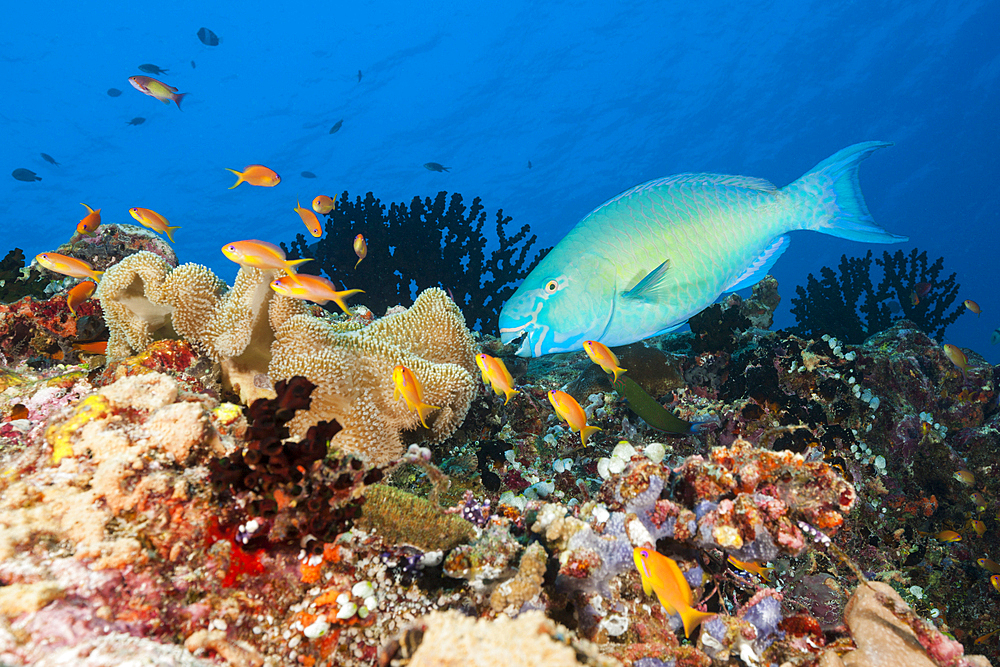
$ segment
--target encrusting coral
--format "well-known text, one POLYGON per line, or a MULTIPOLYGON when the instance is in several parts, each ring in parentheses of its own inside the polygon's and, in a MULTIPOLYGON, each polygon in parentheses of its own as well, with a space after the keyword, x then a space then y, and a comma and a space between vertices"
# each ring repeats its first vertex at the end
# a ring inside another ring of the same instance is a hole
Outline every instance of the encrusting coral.
POLYGON ((333 439, 332 446, 364 457, 369 464, 381 465, 401 456, 405 448, 401 432, 418 428, 419 416, 393 397, 392 369, 399 363, 411 369, 422 385, 426 403, 442 407, 432 413, 426 438, 437 443, 451 435, 462 422, 476 391, 474 354, 477 350, 460 311, 441 289, 424 290, 410 309, 387 316, 367 326, 352 321, 342 322, 310 314, 307 304, 275 294, 268 286, 275 272, 242 267, 232 288, 225 292, 225 284, 204 266, 188 263, 172 269, 159 255, 140 251, 106 271, 96 294, 102 305, 110 334, 107 353, 112 360, 144 349, 156 339, 182 337, 221 364, 224 385, 238 392, 245 403, 275 396, 271 383, 301 374, 317 385, 312 408, 296 416, 289 425, 292 436, 299 437, 319 421, 338 421, 345 427, 333 439))

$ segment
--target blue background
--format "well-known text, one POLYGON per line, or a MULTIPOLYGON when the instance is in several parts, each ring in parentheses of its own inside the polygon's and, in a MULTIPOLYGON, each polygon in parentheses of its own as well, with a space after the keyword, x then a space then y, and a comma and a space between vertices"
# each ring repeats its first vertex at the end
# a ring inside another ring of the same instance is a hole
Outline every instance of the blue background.
POLYGON ((0 167, 0 251, 21 245, 30 257, 69 239, 84 211, 78 201, 102 208, 104 222, 133 222, 128 207, 152 208, 183 228, 174 234, 180 261, 205 263, 231 284, 238 268, 219 253, 222 243, 245 238, 286 241, 305 229, 292 208, 321 194, 373 192, 385 203, 446 191, 482 197, 490 215, 499 207, 551 245, 594 207, 633 184, 674 173, 695 171, 755 175, 783 186, 838 149, 866 139, 896 142, 864 163, 860 183, 877 223, 912 240, 898 246, 871 246, 801 231, 774 269, 783 299, 777 325, 793 324, 788 308, 796 285, 845 254, 919 247, 960 275, 961 298, 978 300, 984 315, 965 314, 948 332, 948 340, 1000 362, 1000 346, 990 346, 990 332, 1000 324, 995 272, 1000 239, 1000 170, 997 163, 1000 111, 1000 2, 607 2, 393 3, 192 3, 13 3, 3 11, 7 28, 0 33, 0 167), (133 89, 127 80, 143 62, 169 69, 160 79, 188 93, 181 112, 133 89), (267 164, 284 177, 277 188, 228 188, 235 178, 225 170, 253 163, 267 164), (8 176, 18 166, 36 171, 44 180, 26 184, 8 176), (218 47, 203 46, 195 34, 204 25, 223 39, 218 47), (432 173, 421 166, 431 160, 452 168, 450 173, 432 173), (63 166, 47 165, 38 153, 52 154, 63 166), (125 125, 135 115, 148 118, 140 127, 125 125), (328 129, 342 118, 343 129, 331 136, 328 129), (124 92, 118 99, 105 94, 111 86, 124 92))

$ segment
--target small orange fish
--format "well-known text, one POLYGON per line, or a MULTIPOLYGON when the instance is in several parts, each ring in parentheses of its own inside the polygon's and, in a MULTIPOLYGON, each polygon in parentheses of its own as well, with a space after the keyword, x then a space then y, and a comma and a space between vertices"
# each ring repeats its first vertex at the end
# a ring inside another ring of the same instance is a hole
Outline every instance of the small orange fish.
POLYGON ((300 206, 300 202, 297 201, 297 205, 294 211, 297 212, 308 230, 313 237, 320 237, 323 230, 316 213, 300 206))
POLYGON ((955 472, 953 476, 956 480, 967 486, 971 486, 975 484, 975 477, 973 473, 967 470, 962 469, 955 472))
POLYGON ((100 209, 94 210, 86 204, 81 203, 89 212, 84 218, 79 221, 76 230, 80 235, 92 236, 100 225, 101 221, 100 209))
POLYGON ((549 390, 548 398, 559 418, 566 421, 572 431, 580 433, 582 445, 585 446, 589 436, 602 429, 594 426, 588 426, 585 412, 572 396, 560 390, 549 390))
POLYGON ((230 243, 223 246, 221 250, 226 257, 239 265, 266 270, 270 269, 283 270, 289 275, 296 275, 295 267, 305 262, 311 261, 311 257, 287 261, 285 253, 280 247, 268 242, 257 240, 244 240, 230 243))
POLYGON ((512 396, 520 392, 513 388, 513 380, 502 359, 495 358, 486 354, 482 353, 476 355, 476 362, 480 369, 484 383, 487 387, 491 387, 497 395, 506 394, 505 406, 512 396))
POLYGON ((963 379, 967 379, 968 361, 966 355, 956 346, 952 344, 944 344, 943 349, 946 357, 957 367, 962 371, 963 379))
POLYGON ((243 172, 232 169, 224 168, 238 176, 237 182, 228 189, 233 189, 245 181, 251 185, 265 187, 273 187, 282 181, 280 176, 272 170, 262 165, 253 164, 247 166, 243 172))
POLYGON ((970 300, 966 300, 962 303, 968 310, 980 316, 981 310, 979 306, 975 301, 970 300))
POLYGON ((67 294, 66 301, 71 313, 76 316, 75 308, 88 299, 94 292, 96 288, 96 283, 89 281, 83 281, 71 288, 67 294))
POLYGON ((931 284, 928 282, 921 282, 916 284, 910 296, 911 304, 915 306, 919 305, 920 299, 926 296, 929 292, 931 288, 931 284))
POLYGON ((973 645, 981 645, 985 643, 992 637, 998 633, 1000 629, 998 629, 981 636, 974 640, 973 645))
POLYGON ((775 568, 772 566, 764 566, 756 562, 747 562, 741 561, 730 555, 727 560, 735 567, 744 571, 753 573, 758 575, 766 582, 770 582, 770 573, 775 568))
POLYGON ((149 209, 134 207, 129 209, 130 215, 144 226, 157 232, 166 235, 170 242, 174 242, 172 235, 172 231, 180 228, 180 226, 169 226, 167 220, 161 215, 149 209))
POLYGON ((987 506, 987 502, 985 498, 981 492, 975 492, 970 495, 970 499, 973 503, 977 511, 981 511, 985 510, 987 506))
POLYGON ((98 282, 104 271, 95 271, 91 265, 85 261, 74 258, 57 253, 51 252, 37 254, 36 260, 42 267, 59 274, 80 278, 90 278, 98 282))
POLYGON ((647 595, 654 593, 668 613, 680 615, 685 631, 685 636, 690 637, 690 632, 703 622, 712 618, 717 614, 698 611, 692 607, 692 592, 690 586, 674 560, 650 548, 636 547, 633 553, 635 565, 640 575, 644 591, 647 595))
POLYGON ((312 207, 315 212, 321 214, 327 214, 335 208, 336 202, 336 195, 332 198, 325 195, 318 195, 312 202, 312 207))
POLYGON ((420 383, 410 369, 398 364, 394 369, 392 378, 395 386, 393 400, 398 401, 401 397, 405 400, 408 409, 417 413, 423 426, 428 429, 425 419, 425 414, 431 410, 440 409, 440 407, 427 404, 423 402, 422 389, 420 383))
POLYGON ((977 560, 978 564, 985 569, 996 574, 1000 574, 1000 565, 994 561, 988 558, 981 558, 977 560))
POLYGON ((1000 592, 1000 574, 994 574, 990 579, 991 583, 998 592, 1000 592))
POLYGON ((970 522, 972 528, 977 535, 981 538, 985 533, 987 528, 985 523, 983 521, 974 519, 970 522))
POLYGON ((275 279, 270 284, 271 288, 277 293, 287 297, 312 301, 321 305, 333 300, 347 315, 351 314, 347 307, 346 298, 364 292, 357 289, 338 291, 328 279, 318 276, 306 274, 296 274, 275 279))
POLYGON ((584 349, 590 359, 607 373, 612 373, 614 377, 613 383, 616 382, 620 373, 626 372, 626 369, 620 367, 616 355, 604 344, 597 341, 590 340, 584 342, 584 349))
POLYGON ((151 77, 145 76, 131 76, 128 80, 132 86, 141 92, 167 104, 172 100, 176 103, 179 110, 181 102, 186 93, 179 93, 177 88, 161 82, 151 77))
POLYGON ((360 263, 367 255, 367 245, 364 237, 362 234, 358 234, 354 239, 353 246, 356 254, 359 258, 354 268, 356 269, 360 263))
POLYGON ((962 540, 962 536, 954 530, 943 530, 932 536, 937 540, 943 542, 957 542, 962 540))
POLYGON ((72 345, 73 349, 82 352, 93 354, 106 354, 106 350, 108 341, 94 341, 96 342, 79 343, 75 343, 72 345))

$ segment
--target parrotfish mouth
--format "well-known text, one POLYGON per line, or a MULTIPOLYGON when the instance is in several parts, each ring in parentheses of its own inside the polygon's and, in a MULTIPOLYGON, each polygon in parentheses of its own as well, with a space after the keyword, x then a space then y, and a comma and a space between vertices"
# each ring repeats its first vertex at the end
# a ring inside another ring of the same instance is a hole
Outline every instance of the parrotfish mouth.
MULTIPOLYGON (((549 326, 541 325, 536 321, 544 305, 544 300, 538 300, 533 310, 527 312, 516 318, 509 318, 515 321, 521 320, 523 323, 517 326, 499 326, 501 342, 506 345, 521 337, 522 341, 515 354, 521 357, 542 356, 541 348, 542 343, 549 331, 549 326), (537 338, 532 345, 532 337, 537 338)), ((505 319, 502 314, 500 319, 505 319)))

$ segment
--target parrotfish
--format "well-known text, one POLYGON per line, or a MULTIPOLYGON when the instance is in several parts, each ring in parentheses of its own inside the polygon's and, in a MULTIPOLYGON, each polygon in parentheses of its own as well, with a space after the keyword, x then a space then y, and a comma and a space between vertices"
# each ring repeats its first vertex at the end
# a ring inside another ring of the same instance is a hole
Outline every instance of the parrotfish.
POLYGON ((130 215, 144 226, 157 232, 166 235, 170 242, 174 242, 172 235, 173 230, 180 229, 180 226, 169 226, 168 220, 158 213, 149 209, 134 207, 129 209, 130 215))
POLYGON ((178 93, 178 88, 169 85, 147 76, 131 76, 128 80, 132 86, 143 93, 167 104, 172 100, 180 110, 181 102, 186 93, 178 93))
POLYGON ((296 274, 277 278, 270 283, 271 288, 277 293, 287 297, 312 301, 321 305, 333 300, 347 315, 351 314, 347 307, 346 299, 356 294, 363 293, 363 290, 353 289, 338 292, 328 279, 319 276, 304 274, 296 274))
POLYGON ((750 287, 765 276, 789 244, 788 232, 806 229, 861 242, 892 243, 906 241, 908 237, 891 234, 875 224, 862 197, 858 181, 858 163, 889 142, 865 142, 844 149, 819 164, 796 181, 780 189, 762 178, 711 174, 681 174, 646 182, 617 195, 586 216, 537 265, 502 309, 499 320, 501 339, 505 344, 524 336, 516 354, 525 357, 580 350, 587 339, 598 341, 612 348, 671 331, 714 302, 721 294, 750 287))
POLYGON ((251 185, 265 187, 273 187, 280 183, 281 179, 279 175, 268 167, 261 165, 253 164, 247 166, 243 172, 228 168, 225 169, 238 176, 237 182, 228 189, 233 189, 245 181, 251 185))
POLYGON ((654 592, 668 614, 681 616, 686 638, 701 623, 714 617, 716 614, 698 611, 692 607, 693 595, 689 584, 675 561, 651 548, 636 547, 633 553, 635 565, 640 575, 644 591, 648 595, 654 592))
POLYGON ((402 397, 405 401, 408 409, 417 413, 423 426, 428 429, 424 416, 432 410, 440 409, 440 407, 427 404, 423 401, 422 388, 416 377, 410 369, 402 365, 396 365, 393 372, 394 390, 393 400, 397 401, 402 397))

